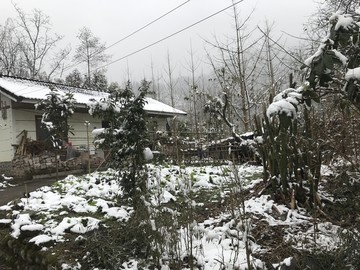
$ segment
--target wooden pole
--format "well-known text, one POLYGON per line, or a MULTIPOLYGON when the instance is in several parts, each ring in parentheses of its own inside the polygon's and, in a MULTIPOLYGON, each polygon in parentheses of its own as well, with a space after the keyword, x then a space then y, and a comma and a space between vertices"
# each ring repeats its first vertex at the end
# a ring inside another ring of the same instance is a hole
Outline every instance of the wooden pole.
POLYGON ((59 175, 59 154, 58 150, 55 151, 56 167, 56 181, 60 180, 57 178, 59 178, 58 173, 59 175))
POLYGON ((85 121, 86 130, 87 136, 87 142, 88 158, 88 171, 89 175, 91 173, 90 158, 90 147, 89 132, 89 125, 90 125, 89 121, 85 121))

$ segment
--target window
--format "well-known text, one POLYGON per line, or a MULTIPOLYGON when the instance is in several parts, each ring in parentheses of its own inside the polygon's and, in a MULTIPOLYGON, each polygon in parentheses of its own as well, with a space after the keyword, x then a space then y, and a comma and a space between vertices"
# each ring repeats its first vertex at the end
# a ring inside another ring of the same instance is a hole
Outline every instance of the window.
POLYGON ((110 124, 109 121, 103 121, 101 122, 102 128, 110 128, 110 124))
POLYGON ((44 127, 43 127, 41 123, 42 117, 41 115, 37 115, 35 116, 36 134, 36 140, 40 141, 44 141, 48 139, 49 139, 50 136, 48 130, 44 127))

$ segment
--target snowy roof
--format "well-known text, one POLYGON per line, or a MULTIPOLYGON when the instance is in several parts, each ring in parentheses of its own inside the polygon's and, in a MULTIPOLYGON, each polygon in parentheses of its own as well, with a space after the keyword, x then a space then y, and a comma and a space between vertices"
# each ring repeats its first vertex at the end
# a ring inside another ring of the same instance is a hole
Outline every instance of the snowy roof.
MULTIPOLYGON (((101 98, 106 98, 109 93, 91 90, 83 88, 79 88, 57 83, 46 82, 6 76, 0 76, 0 91, 14 101, 25 103, 35 103, 40 100, 45 99, 46 95, 51 92, 50 87, 52 87, 62 94, 69 92, 73 93, 73 96, 76 102, 79 107, 84 106, 84 107, 92 100, 100 101, 101 98)), ((186 112, 174 108, 168 105, 154 99, 146 97, 145 111, 150 114, 159 114, 167 116, 182 115, 186 115, 186 112)))
POLYGON ((158 114, 166 114, 171 113, 175 115, 186 115, 187 113, 183 111, 176 109, 169 105, 163 103, 159 101, 149 97, 145 97, 147 102, 144 107, 145 111, 149 113, 158 114))

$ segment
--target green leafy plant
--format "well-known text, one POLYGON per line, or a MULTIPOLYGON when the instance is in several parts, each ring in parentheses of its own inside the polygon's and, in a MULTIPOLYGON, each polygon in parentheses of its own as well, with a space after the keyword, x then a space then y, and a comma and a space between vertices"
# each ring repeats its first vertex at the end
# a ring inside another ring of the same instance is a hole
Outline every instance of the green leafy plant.
POLYGON ((51 91, 46 95, 46 99, 42 100, 35 105, 36 110, 43 110, 41 125, 47 129, 49 134, 48 139, 52 144, 54 148, 58 149, 62 147, 64 143, 68 141, 68 134, 72 132, 73 128, 68 124, 68 119, 74 114, 75 106, 75 100, 72 93, 68 92, 64 94, 61 94, 55 89, 51 87, 51 91))
POLYGON ((324 150, 328 143, 315 135, 317 133, 313 131, 314 121, 310 116, 313 109, 312 104, 322 102, 320 97, 335 91, 342 94, 342 97, 348 100, 356 107, 360 108, 360 104, 357 99, 359 95, 359 89, 356 85, 358 80, 357 74, 352 68, 360 66, 360 61, 358 57, 350 52, 359 50, 359 27, 354 16, 337 12, 329 18, 330 28, 328 36, 324 39, 316 52, 306 60, 302 68, 308 68, 308 76, 303 85, 297 88, 288 88, 273 98, 262 121, 258 116, 256 123, 257 133, 263 137, 263 142, 259 144, 264 170, 264 180, 269 181, 272 188, 272 194, 295 207, 295 199, 305 206, 317 207, 317 190, 321 176, 320 171, 324 150), (347 70, 346 76, 343 71, 344 66, 347 70), (307 195, 305 184, 310 191, 307 195))

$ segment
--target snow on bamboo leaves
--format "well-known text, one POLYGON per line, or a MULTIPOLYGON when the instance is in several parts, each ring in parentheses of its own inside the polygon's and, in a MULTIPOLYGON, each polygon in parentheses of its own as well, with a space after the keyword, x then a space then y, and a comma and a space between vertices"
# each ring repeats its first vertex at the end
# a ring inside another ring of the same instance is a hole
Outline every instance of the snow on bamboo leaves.
POLYGON ((310 72, 307 80, 312 88, 316 89, 318 86, 328 88, 333 88, 332 82, 336 82, 342 84, 345 97, 358 107, 360 107, 360 93, 359 78, 350 74, 356 74, 356 70, 360 65, 360 59, 358 56, 360 52, 360 14, 355 12, 352 14, 345 14, 339 11, 330 15, 329 22, 329 29, 328 34, 323 40, 317 51, 313 55, 306 59, 302 68, 310 67, 310 72), (344 85, 344 75, 346 81, 344 85))
POLYGON ((305 60, 300 69, 309 68, 309 74, 304 85, 296 89, 290 88, 283 91, 275 97, 272 103, 267 110, 267 117, 279 116, 281 122, 289 122, 290 119, 296 119, 299 105, 304 104, 309 108, 313 101, 320 102, 319 93, 319 89, 326 91, 330 89, 338 90, 340 84, 345 97, 355 105, 360 107, 360 66, 360 59, 358 56, 360 52, 360 43, 359 39, 360 33, 360 21, 359 23, 360 14, 344 14, 338 11, 329 18, 329 30, 327 36, 323 38, 322 42, 316 52, 305 60))

